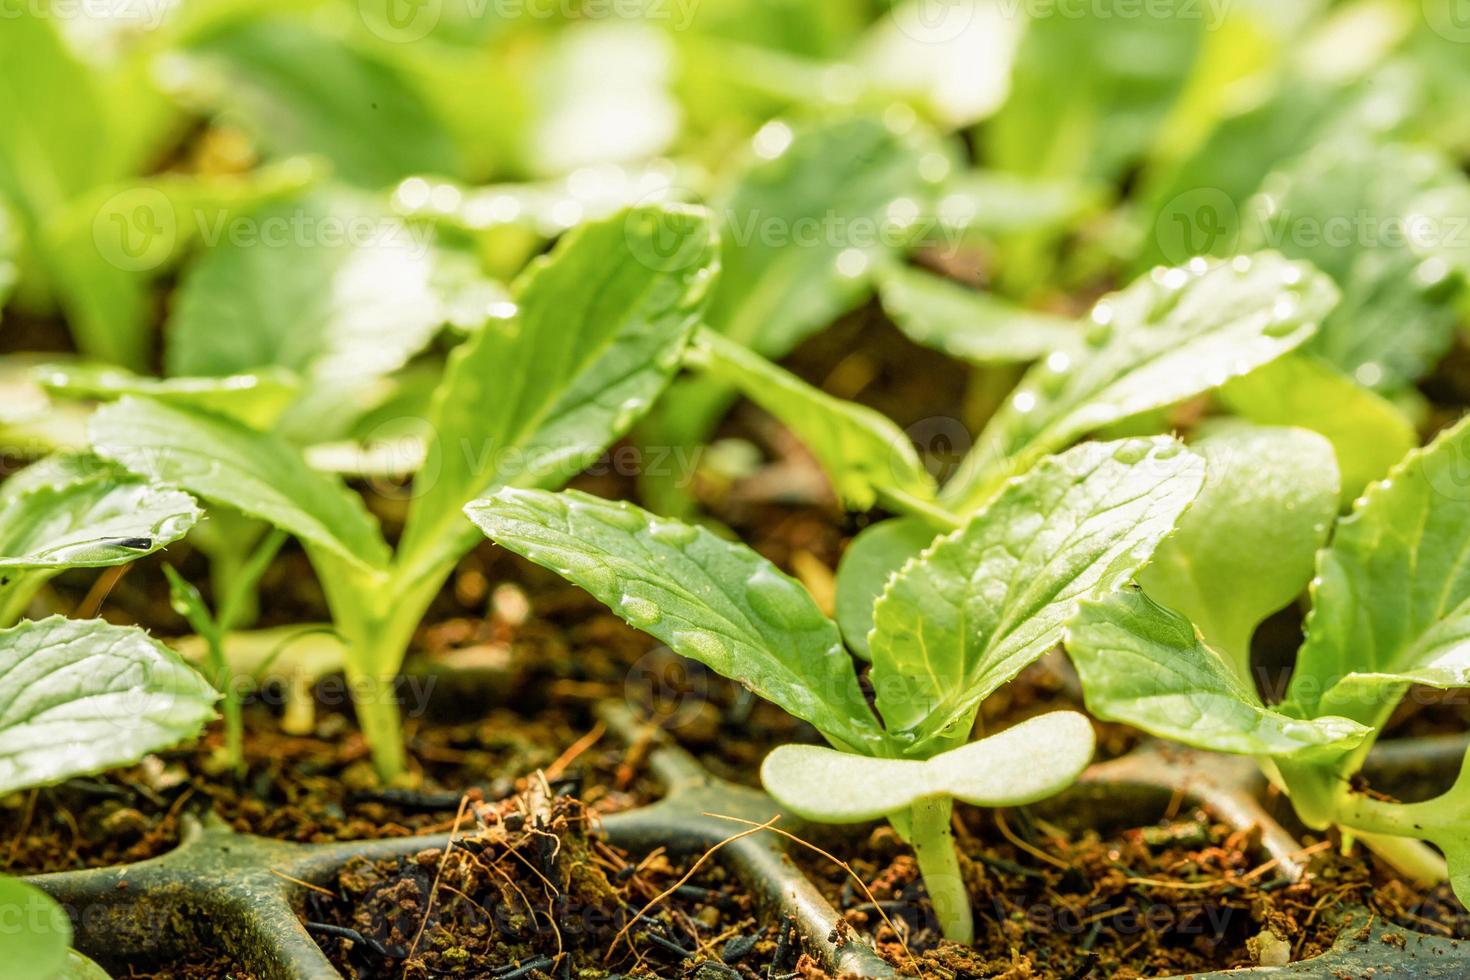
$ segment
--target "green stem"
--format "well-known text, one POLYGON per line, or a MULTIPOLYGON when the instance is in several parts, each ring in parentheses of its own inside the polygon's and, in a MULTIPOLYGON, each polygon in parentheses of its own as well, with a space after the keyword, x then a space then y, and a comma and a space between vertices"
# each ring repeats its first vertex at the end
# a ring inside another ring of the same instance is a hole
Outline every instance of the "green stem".
POLYGON ((0 628, 7 628, 14 625, 22 618, 29 606, 31 601, 45 582, 45 578, 22 572, 11 572, 15 579, 8 584, 0 587, 0 628))
POLYGON ((246 772, 244 749, 243 715, 238 688, 224 652, 223 633, 216 623, 194 623, 195 628, 204 639, 213 683, 222 696, 222 709, 226 742, 226 757, 236 776, 244 776, 246 772))
POLYGON ((970 898, 961 870, 950 825, 953 801, 946 797, 921 800, 911 807, 908 831, 917 860, 938 921, 945 938, 963 944, 971 944, 973 940, 973 921, 970 898))
POLYGON ((289 537, 286 533, 273 528, 246 561, 241 562, 232 554, 230 562, 212 562, 219 605, 217 618, 222 633, 253 625, 259 614, 259 583, 289 537), (227 573, 222 566, 228 566, 227 573))
POLYGON ((393 781, 407 769, 406 753, 402 735, 402 724, 393 674, 385 676, 359 669, 349 658, 347 673, 359 725, 372 753, 374 765, 381 780, 386 783, 393 781))
POLYGON ((1279 777, 1298 816, 1306 826, 1314 830, 1324 830, 1335 823, 1340 823, 1340 801, 1347 784, 1338 775, 1335 769, 1327 769, 1309 764, 1293 763, 1285 759, 1276 761, 1279 777))
POLYGON ((1436 800, 1418 804, 1398 804, 1375 799, 1352 791, 1348 783, 1334 771, 1282 762, 1279 769, 1294 808, 1303 822, 1316 830, 1335 824, 1346 834, 1351 834, 1402 873, 1427 885, 1448 880, 1448 868, 1443 858, 1422 842, 1432 826, 1449 811, 1447 806, 1436 800))
POLYGON ((1358 831, 1355 836, 1365 846, 1402 874, 1424 887, 1432 887, 1449 879, 1449 870, 1444 858, 1423 842, 1408 837, 1390 836, 1358 831))
POLYGON ((945 531, 955 530, 964 525, 962 520, 941 506, 896 489, 877 488, 877 496, 879 501, 887 510, 918 518, 945 531))

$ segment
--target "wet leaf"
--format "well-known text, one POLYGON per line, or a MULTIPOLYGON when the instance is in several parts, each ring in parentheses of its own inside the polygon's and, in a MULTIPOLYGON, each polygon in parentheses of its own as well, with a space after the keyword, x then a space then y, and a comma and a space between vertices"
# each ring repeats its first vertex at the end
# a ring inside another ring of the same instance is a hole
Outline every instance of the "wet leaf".
POLYGON ((99 621, 76 621, 54 617, 0 631, 0 735, 6 750, 0 757, 0 792, 45 785, 131 763, 197 735, 213 716, 217 693, 176 655, 137 628, 118 627, 99 621))
POLYGON ((701 662, 814 726, 835 743, 852 750, 870 749, 881 738, 835 624, 822 614, 804 587, 744 545, 726 542, 705 529, 656 516, 624 502, 618 504, 573 491, 560 493, 507 489, 470 505, 465 512, 494 542, 551 569, 595 596, 626 622, 668 644, 675 652, 701 662))
POLYGON ((962 529, 939 539, 894 575, 874 609, 874 628, 868 639, 873 663, 871 678, 889 737, 904 745, 906 754, 922 757, 946 741, 966 737, 980 701, 1056 645, 1079 600, 1096 590, 1114 588, 1128 581, 1146 561, 1202 487, 1205 463, 1169 438, 1085 444, 1046 460, 1012 483, 962 529))
POLYGON ((1328 279, 1308 266, 1267 253, 1222 262, 1192 261, 1187 268, 1159 269, 1096 304, 1086 329, 1085 347, 1074 354, 1061 351, 1032 367, 1007 403, 994 415, 942 498, 954 510, 970 511, 994 495, 1008 477, 1023 472, 1043 455, 1056 451, 1105 426, 1187 399, 1249 372, 1304 344, 1336 300, 1336 290, 1328 279))

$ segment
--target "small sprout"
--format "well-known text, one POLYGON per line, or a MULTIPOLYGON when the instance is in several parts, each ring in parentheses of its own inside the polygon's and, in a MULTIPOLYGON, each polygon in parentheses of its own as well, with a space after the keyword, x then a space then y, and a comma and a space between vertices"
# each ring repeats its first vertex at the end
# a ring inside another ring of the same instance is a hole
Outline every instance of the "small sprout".
POLYGON ((769 793, 792 812, 813 822, 837 824, 866 822, 909 810, 922 800, 950 798, 983 807, 1020 806, 1055 795, 1072 784, 1093 758, 1095 737, 1089 720, 1075 711, 1058 711, 1022 722, 1002 732, 922 760, 868 758, 819 746, 787 745, 772 750, 761 767, 761 781, 769 793))

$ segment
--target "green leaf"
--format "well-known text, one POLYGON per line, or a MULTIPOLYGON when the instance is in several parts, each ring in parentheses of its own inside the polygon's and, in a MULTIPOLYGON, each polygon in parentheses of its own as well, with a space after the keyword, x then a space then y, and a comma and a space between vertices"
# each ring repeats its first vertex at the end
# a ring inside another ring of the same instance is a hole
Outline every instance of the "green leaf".
POLYGON ((1327 717, 1305 720, 1263 706, 1252 685, 1240 677, 1232 661, 1204 644, 1187 618, 1159 605, 1140 591, 1126 588, 1083 602, 1067 628, 1066 647, 1082 681, 1089 712, 1100 718, 1132 725, 1157 736, 1214 751, 1312 761, 1334 758, 1362 743, 1369 729, 1347 718, 1327 717))
POLYGON ((1112 180, 1145 155, 1191 72, 1209 19, 1185 0, 1174 0, 1124 12, 1123 0, 1088 7, 1086 16, 1038 16, 1031 18, 1017 55, 1010 96, 1004 108, 991 120, 986 135, 987 158, 1000 168, 1036 176, 1084 175, 1112 180))
POLYGON ((317 191, 260 208, 243 227, 254 230, 248 237, 223 237, 186 270, 168 325, 167 370, 172 376, 229 376, 275 368, 297 373, 307 381, 302 400, 281 423, 287 431, 321 439, 334 428, 323 420, 358 402, 358 392, 399 368, 431 341, 452 313, 436 284, 437 258, 430 229, 406 224, 365 196, 339 189, 317 191))
POLYGON ((1410 683, 1445 688, 1470 686, 1470 566, 1463 558, 1470 550, 1470 419, 1441 434, 1430 446, 1414 451, 1380 483, 1371 486, 1348 517, 1339 522, 1331 546, 1320 555, 1307 631, 1288 693, 1289 708, 1308 717, 1338 713, 1377 728, 1382 726, 1410 683))
POLYGON ((227 506, 285 530, 309 546, 319 547, 364 568, 382 568, 390 555, 375 522, 359 498, 335 479, 308 468, 299 451, 279 436, 252 430, 237 420, 182 405, 167 405, 139 398, 126 398, 97 410, 89 429, 95 453, 160 483, 179 486, 212 503, 227 506))
POLYGON ((556 179, 469 186, 441 180, 434 185, 452 190, 449 202, 434 194, 431 186, 406 181, 393 196, 394 211, 414 220, 433 222, 479 236, 506 228, 529 230, 539 237, 554 238, 569 230, 569 225, 603 219, 629 207, 678 200, 687 189, 702 187, 706 179, 702 172, 663 158, 639 165, 603 165, 596 168, 597 179, 590 179, 587 171, 556 179))
POLYGON ((954 511, 969 512, 993 495, 1008 476, 1026 471, 1034 461, 1106 426, 1199 395, 1271 361, 1306 342, 1335 302, 1336 292, 1329 279, 1306 265, 1264 253, 1221 262, 1194 259, 1186 267, 1156 270, 1124 290, 1103 298, 1094 308, 1081 352, 1059 352, 1030 369, 1010 399, 993 417, 942 498, 954 511))
POLYGON ((1024 721, 999 733, 924 760, 876 759, 817 746, 787 745, 776 747, 761 764, 762 785, 785 808, 810 821, 833 824, 866 822, 904 811, 921 800, 953 798, 984 807, 1019 806, 1050 797, 1071 785, 1091 761, 1095 745, 1093 729, 1086 717, 1076 712, 1057 711, 1024 721))
POLYGON ((863 530, 848 545, 838 565, 836 576, 836 617, 845 642, 853 653, 865 660, 871 659, 868 636, 873 626, 874 603, 883 593, 893 574, 932 543, 939 532, 933 525, 922 519, 910 517, 882 521, 863 530))
MULTIPOLYGON (((921 175, 920 161, 929 158, 941 180, 949 165, 941 154, 925 154, 919 140, 897 136, 879 119, 863 116, 800 126, 773 120, 756 136, 754 154, 729 190, 714 201, 722 218, 721 277, 713 291, 704 324, 774 361, 787 355, 797 344, 872 294, 865 269, 893 258, 916 233, 890 218, 890 205, 902 198, 922 210, 932 186, 921 175)), ((660 405, 642 439, 645 444, 679 448, 700 444, 734 398, 727 386, 699 378, 676 383, 660 405)), ((649 493, 667 495, 667 488, 653 487, 649 493)))
POLYGON ((66 971, 57 980, 111 980, 110 975, 91 959, 73 949, 68 951, 67 958, 66 971))
POLYGON ((937 216, 945 228, 973 240, 1004 238, 1025 234, 1064 231, 1104 207, 1111 191, 1107 183, 1073 178, 1039 178, 1000 170, 966 169, 956 173, 944 183, 937 216))
POLYGON ((800 127, 775 122, 757 138, 755 156, 718 207, 726 223, 722 231, 722 276, 713 293, 706 319, 708 326, 768 357, 777 358, 867 296, 871 288, 862 274, 852 275, 836 259, 846 249, 857 249, 867 257, 863 266, 896 254, 906 241, 888 216, 891 203, 906 196, 917 204, 932 191, 920 174, 921 145, 893 134, 878 118, 855 118, 800 127), (857 228, 888 229, 871 243, 859 238, 857 228))
POLYGON ((1453 341, 1457 313, 1444 300, 1448 272, 1444 263, 1422 260, 1410 242, 1447 242, 1462 228, 1463 219, 1454 212, 1416 215, 1424 226, 1406 224, 1416 209, 1439 200, 1426 192, 1448 186, 1465 186, 1465 178, 1437 154, 1396 145, 1378 146, 1363 140, 1340 140, 1306 154, 1293 164, 1269 177, 1251 206, 1242 234, 1243 248, 1271 247, 1291 257, 1309 260, 1335 280, 1343 292, 1340 304, 1326 319, 1309 349, 1366 386, 1392 393, 1419 378, 1437 363, 1453 341))
POLYGON ((74 398, 108 401, 131 395, 147 397, 163 403, 195 406, 235 417, 253 427, 266 428, 273 424, 300 389, 300 383, 294 375, 280 369, 216 377, 194 377, 161 379, 138 375, 124 369, 101 364, 80 362, 43 365, 34 372, 38 383, 49 393, 74 398))
POLYGON ((1220 397, 1233 413, 1262 425, 1289 425, 1317 432, 1332 442, 1341 476, 1341 499, 1346 504, 1356 499, 1369 483, 1380 479, 1419 442, 1413 425, 1393 403, 1358 385, 1329 366, 1307 355, 1299 354, 1281 358, 1246 375, 1227 382, 1220 390, 1220 397))
POLYGON ((1039 360, 1052 352, 1081 346, 1083 328, 1072 319, 1028 310, 991 295, 913 267, 894 265, 883 268, 876 276, 884 309, 909 339, 957 358, 981 365, 1039 360))
POLYGON ((472 521, 496 543, 551 569, 592 594, 625 621, 664 642, 676 652, 703 663, 814 726, 840 747, 869 752, 881 739, 835 625, 823 615, 804 588, 744 545, 726 542, 705 529, 660 518, 624 502, 614 503, 573 491, 559 493, 506 489, 465 508, 472 521))
POLYGON ((1338 478, 1331 443, 1307 430, 1237 425, 1200 439, 1190 447, 1206 459, 1206 486, 1179 523, 1176 534, 1162 544, 1137 580, 1155 600, 1191 619, 1210 647, 1221 652, 1243 680, 1249 680, 1250 640, 1261 621, 1299 597, 1314 574, 1317 551, 1325 544, 1338 512, 1338 478))
POLYGON ((868 408, 827 395, 745 347, 704 328, 686 355, 685 363, 732 386, 790 428, 822 464, 840 499, 852 510, 868 510, 881 499, 900 510, 908 501, 924 506, 934 501, 938 489, 906 434, 885 416, 868 408))
POLYGON ((139 629, 113 626, 99 621, 75 621, 54 617, 0 631, 0 780, 0 794, 53 783, 131 763, 197 735, 214 714, 215 691, 176 655, 139 629))
POLYGON ((1287 70, 1261 83, 1269 89, 1259 100, 1246 101, 1237 112, 1222 119, 1197 147, 1181 159, 1163 162, 1147 178, 1139 197, 1148 238, 1134 268, 1141 271, 1158 264, 1176 264, 1196 255, 1227 256, 1238 250, 1247 203, 1276 165, 1344 138, 1361 138, 1365 133, 1380 138, 1402 125, 1405 116, 1421 102, 1419 92, 1381 71, 1364 78, 1317 78, 1301 70, 1300 63, 1288 63, 1287 70))
POLYGON ((704 209, 671 206, 636 208, 575 230, 528 273, 516 291, 518 312, 510 319, 493 321, 454 352, 431 408, 432 443, 419 479, 424 489, 413 499, 401 551, 411 565, 452 562, 473 543, 474 535, 459 514, 465 503, 500 486, 560 486, 635 424, 669 382, 699 317, 710 282, 717 272, 717 242, 708 213, 704 209))
POLYGON ((874 609, 874 629, 869 636, 876 701, 890 737, 904 745, 906 754, 921 755, 938 741, 965 737, 979 702, 1057 644, 1077 602, 1091 591, 1116 587, 1135 575, 1202 487, 1205 463, 1173 440, 1162 438, 1086 444, 1044 461, 1007 487, 962 529, 938 540, 893 576, 874 609))
POLYGON ((42 585, 59 572, 71 568, 92 568, 125 564, 152 553, 182 537, 202 516, 192 497, 178 491, 148 485, 92 457, 56 455, 33 464, 0 485, 0 627, 16 621, 42 585))
POLYGON ((0 194, 32 221, 38 221, 71 198, 103 178, 95 148, 108 139, 108 127, 94 75, 69 52, 57 29, 59 19, 19 9, 6 19, 5 30, 0 33, 0 194))
POLYGON ((1423 234, 1410 236, 1409 244, 1416 253, 1431 260, 1417 267, 1416 276, 1421 284, 1432 285, 1442 277, 1454 273, 1462 283, 1470 279, 1470 234, 1462 226, 1463 216, 1470 212, 1470 183, 1462 179, 1454 179, 1444 186, 1433 188, 1412 199, 1407 206, 1406 226, 1411 229, 1421 229, 1423 234))
POLYGON ((191 87, 199 98, 215 103, 243 122, 268 150, 278 155, 319 154, 329 159, 340 177, 363 187, 378 188, 417 173, 454 175, 459 167, 453 142, 419 96, 390 65, 297 19, 275 17, 259 19, 237 18, 190 45, 186 52, 193 57, 191 87))
POLYGON ((208 241, 235 225, 244 213, 264 202, 299 189, 316 175, 312 166, 298 159, 238 176, 200 176, 168 174, 98 186, 72 201, 31 240, 48 276, 52 279, 79 351, 91 358, 122 364, 140 372, 151 363, 157 314, 152 282, 172 268, 198 240, 208 241))
POLYGON ((184 492, 153 486, 107 468, 99 468, 93 478, 57 485, 41 485, 0 497, 0 570, 33 571, 104 567, 127 563, 154 552, 181 538, 203 515, 193 499, 184 492))
POLYGON ((39 888, 15 878, 0 877, 0 914, 10 925, 0 935, 0 957, 5 962, 7 974, 17 980, 59 980, 66 977, 72 933, 71 921, 64 909, 39 888))

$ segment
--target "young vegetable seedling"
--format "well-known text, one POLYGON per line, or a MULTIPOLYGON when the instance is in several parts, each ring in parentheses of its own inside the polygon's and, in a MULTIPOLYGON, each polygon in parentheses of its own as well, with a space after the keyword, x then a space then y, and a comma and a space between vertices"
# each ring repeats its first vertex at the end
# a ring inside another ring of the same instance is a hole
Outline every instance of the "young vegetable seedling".
POLYGON ((394 681, 418 624, 455 566, 479 537, 460 512, 467 501, 504 486, 560 486, 633 426, 673 377, 717 268, 716 236, 708 213, 695 207, 638 207, 572 231, 549 256, 534 263, 517 287, 515 315, 489 321, 454 351, 432 401, 427 458, 414 480, 414 495, 397 549, 391 549, 361 500, 337 479, 312 469, 300 450, 279 436, 254 430, 237 419, 190 406, 132 397, 104 407, 93 417, 90 432, 96 453, 163 484, 180 486, 208 502, 272 524, 300 540, 322 584, 338 632, 346 643, 347 672, 357 711, 381 778, 393 779, 406 765, 394 681))
POLYGON ((794 812, 822 822, 849 822, 885 817, 913 844, 944 932, 960 942, 972 938, 972 917, 950 830, 953 800, 996 806, 1027 803, 1062 790, 1076 778, 1093 754, 1090 724, 1076 713, 1059 712, 968 746, 980 701, 1058 643, 1064 623, 1084 595, 1121 586, 1135 575, 1202 486, 1204 463, 1169 438, 1090 443, 1041 461, 953 533, 937 540, 890 578, 872 611, 868 644, 876 710, 869 705, 835 623, 822 614, 803 587, 748 548, 698 528, 583 494, 506 489, 468 506, 467 514, 491 539, 583 587, 628 622, 812 724, 834 748, 780 747, 767 758, 761 773, 769 791, 794 812))
POLYGON ((1409 686, 1470 687, 1470 506, 1464 463, 1470 456, 1470 421, 1462 421, 1424 448, 1414 450, 1382 481, 1370 486, 1321 551, 1337 504, 1329 447, 1290 430, 1258 430, 1201 448, 1211 463, 1211 482, 1151 571, 1169 568, 1168 547, 1188 548, 1189 581, 1143 578, 1145 592, 1127 589, 1085 600, 1068 630, 1067 647, 1081 675, 1090 711, 1202 749, 1258 756, 1286 792, 1304 823, 1318 830, 1334 825, 1361 836, 1405 870, 1427 877, 1444 870, 1418 841, 1432 842, 1445 854, 1457 896, 1470 901, 1470 766, 1447 793, 1422 803, 1399 804, 1360 792, 1352 781, 1409 686), (1316 551, 1306 632, 1284 700, 1268 707, 1257 694, 1245 646, 1260 619, 1296 596, 1310 574, 1316 551))
MULTIPOLYGON (((1175 404, 1257 371, 1305 343, 1337 302, 1337 291, 1329 279, 1306 264, 1265 252, 1224 261, 1197 259, 1180 268, 1154 270, 1123 290, 1100 299, 1086 321, 1072 325, 1072 338, 1033 365, 981 434, 954 478, 941 488, 926 470, 907 435, 891 421, 870 409, 829 396, 747 349, 709 330, 700 330, 686 355, 687 366, 733 387, 785 423, 810 449, 829 475, 838 498, 852 510, 867 510, 877 505, 902 517, 872 525, 854 539, 838 569, 838 619, 849 647, 865 658, 874 599, 890 574, 945 530, 951 529, 993 497, 1010 477, 1025 473, 1044 455, 1062 450, 1095 431, 1175 404)), ((1035 333, 1029 321, 1010 319, 997 328, 1035 333)), ((1029 336, 1014 339, 1016 344, 1037 342, 1029 336)))

